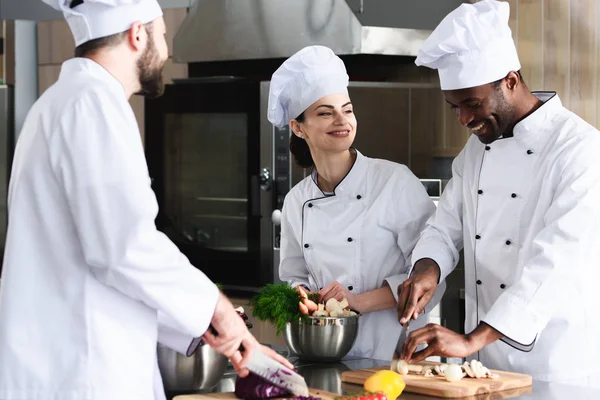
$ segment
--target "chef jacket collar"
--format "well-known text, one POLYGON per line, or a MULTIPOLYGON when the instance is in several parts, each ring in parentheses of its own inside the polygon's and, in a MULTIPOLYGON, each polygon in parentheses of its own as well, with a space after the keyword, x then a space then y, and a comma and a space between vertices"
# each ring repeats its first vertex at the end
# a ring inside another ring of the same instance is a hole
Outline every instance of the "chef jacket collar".
MULTIPOLYGON (((362 191, 362 187, 363 179, 367 171, 368 165, 366 158, 355 148, 350 149, 356 153, 356 158, 353 165, 348 173, 334 189, 334 195, 343 195, 347 194, 354 195, 360 195, 364 197, 364 193, 362 191)), ((312 172, 311 176, 314 183, 315 197, 320 197, 325 195, 318 186, 317 182, 318 176, 316 168, 312 172)))
POLYGON ((555 130, 556 126, 553 121, 559 114, 559 110, 563 107, 560 99, 556 92, 533 92, 533 94, 544 103, 541 106, 527 117, 517 123, 513 129, 513 137, 527 149, 539 154, 549 137, 548 133, 555 130))
POLYGON ((82 73, 90 74, 98 78, 108 85, 113 90, 126 96, 126 92, 124 87, 118 79, 102 66, 89 58, 77 57, 65 61, 62 65, 59 79, 69 80, 75 75, 82 73))

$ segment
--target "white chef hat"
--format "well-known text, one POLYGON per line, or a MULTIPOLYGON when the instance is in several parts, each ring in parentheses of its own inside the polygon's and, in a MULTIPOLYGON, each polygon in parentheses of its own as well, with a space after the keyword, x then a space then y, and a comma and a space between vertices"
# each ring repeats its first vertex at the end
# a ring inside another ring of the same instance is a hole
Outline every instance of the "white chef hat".
POLYGON ((69 7, 74 0, 41 0, 54 8, 63 12, 75 40, 76 47, 88 41, 127 31, 133 23, 139 21, 144 24, 148 23, 162 16, 162 9, 156 0, 83 0, 83 3, 72 8, 69 7))
POLYGON ((511 8, 507 2, 492 0, 483 0, 473 4, 463 4, 446 16, 420 48, 415 63, 419 66, 424 66, 438 70, 442 90, 453 90, 473 87, 483 85, 504 78, 510 71, 518 71, 521 67, 508 22, 511 8))
POLYGON ((348 94, 347 88, 349 80, 344 63, 330 48, 323 46, 310 46, 302 49, 290 57, 276 70, 271 79, 268 103, 268 119, 275 126, 282 127, 288 124, 290 120, 296 118, 312 104, 323 97, 332 94, 348 94))

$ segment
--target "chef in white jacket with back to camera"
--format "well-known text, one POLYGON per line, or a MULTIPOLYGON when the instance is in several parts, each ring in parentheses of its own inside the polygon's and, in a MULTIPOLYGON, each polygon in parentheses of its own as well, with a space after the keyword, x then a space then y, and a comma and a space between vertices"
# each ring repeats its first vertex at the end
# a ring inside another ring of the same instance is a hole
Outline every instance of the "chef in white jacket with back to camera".
POLYGON ((242 376, 249 372, 243 368, 253 351, 262 351, 290 367, 290 363, 257 343, 229 301, 203 273, 192 266, 167 237, 155 229, 157 205, 150 183, 140 133, 128 99, 136 91, 152 97, 162 93, 161 71, 168 54, 161 8, 156 0, 44 0, 64 13, 76 43, 75 57, 63 63, 59 79, 35 102, 26 118, 16 146, 9 191, 9 219, 0 295, 0 400, 156 400, 166 398, 157 365, 157 340, 183 353, 192 352, 200 337, 230 359, 242 376), (210 323, 220 335, 204 334, 210 323), (243 355, 238 350, 241 343, 246 350, 243 355))
MULTIPOLYGON (((356 132, 357 123, 347 88, 349 79, 343 61, 325 46, 310 46, 301 50, 285 61, 273 75, 270 85, 268 117, 270 122, 279 127, 291 126, 290 149, 297 163, 304 168, 312 168, 312 174, 293 187, 286 197, 281 216, 280 279, 296 286, 301 285, 310 291, 319 292, 321 301, 347 299, 351 308, 361 313, 357 341, 348 356, 391 360, 401 329, 396 316, 396 294, 398 285, 406 279, 410 256, 425 222, 436 208, 421 183, 406 166, 384 160, 368 158, 352 147, 356 132)), ((441 286, 430 306, 436 305, 444 291, 441 286)), ((427 322, 424 315, 413 326, 422 326, 427 322)))
POLYGON ((435 324, 411 333, 403 351, 403 357, 415 362, 432 355, 477 358, 488 368, 525 373, 537 380, 600 387, 600 325, 598 315, 598 285, 600 274, 600 132, 563 106, 555 92, 530 92, 519 71, 521 67, 508 23, 510 10, 507 2, 485 0, 472 4, 463 4, 444 19, 420 49, 415 63, 438 70, 442 89, 447 102, 455 112, 461 124, 471 129, 473 134, 453 163, 452 176, 440 200, 436 213, 429 221, 413 253, 414 267, 410 277, 400 289, 399 316, 401 323, 406 323, 415 311, 425 306, 428 294, 455 268, 460 252, 464 247, 466 303, 465 335, 457 334, 435 324), (416 345, 429 345, 422 351, 413 354, 416 345))

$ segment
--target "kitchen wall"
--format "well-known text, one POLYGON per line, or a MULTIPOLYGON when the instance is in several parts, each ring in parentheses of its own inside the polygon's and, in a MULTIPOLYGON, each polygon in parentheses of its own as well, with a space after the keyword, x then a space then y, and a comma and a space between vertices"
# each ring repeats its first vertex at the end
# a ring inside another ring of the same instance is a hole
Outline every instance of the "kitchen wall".
POLYGON ((507 0, 511 7, 510 25, 516 42, 522 66, 523 77, 531 90, 550 90, 557 91, 564 105, 596 127, 600 127, 600 88, 599 84, 600 64, 599 52, 600 46, 600 0, 507 0))

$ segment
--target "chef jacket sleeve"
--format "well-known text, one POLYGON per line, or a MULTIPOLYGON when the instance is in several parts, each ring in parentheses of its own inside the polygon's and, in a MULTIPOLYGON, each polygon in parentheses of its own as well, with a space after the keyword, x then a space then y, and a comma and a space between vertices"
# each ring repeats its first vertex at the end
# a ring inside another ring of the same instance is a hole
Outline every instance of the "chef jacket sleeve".
POLYGON ((444 281, 448 275, 452 272, 459 260, 459 252, 463 247, 463 215, 462 178, 465 149, 453 160, 452 169, 452 177, 446 186, 438 203, 437 209, 428 221, 412 253, 412 268, 419 259, 428 258, 433 259, 440 268, 440 282, 444 281))
MULTIPOLYGON (((594 130, 593 140, 581 141, 573 146, 577 149, 564 152, 545 178, 548 182, 554 182, 555 188, 551 202, 544 216, 544 225, 532 242, 531 256, 524 260, 520 277, 502 293, 482 320, 504 335, 503 341, 523 351, 529 351, 533 346, 537 336, 545 327, 554 314, 569 315, 573 310, 566 310, 567 304, 563 299, 581 297, 581 281, 596 276, 598 239, 598 229, 600 218, 600 159, 597 152, 600 147, 600 139, 594 130)), ((597 300, 581 298, 581 302, 597 300)))
MULTIPOLYGON (((395 224, 397 228, 397 243, 404 256, 404 262, 408 271, 410 264, 411 256, 421 233, 425 227, 426 222, 435 213, 435 206, 422 183, 419 180, 408 168, 404 167, 396 188, 394 192, 395 224)), ((386 278, 386 281, 390 287, 395 298, 398 302, 398 287, 409 277, 408 273, 404 273, 386 278)), ((426 308, 426 313, 438 304, 445 291, 445 282, 442 282, 438 287, 434 296, 426 308)))
POLYGON ((158 342, 163 345, 182 354, 189 356, 193 355, 193 354, 202 342, 200 337, 195 338, 187 333, 184 333, 182 328, 178 326, 170 317, 161 312, 158 312, 158 342))
POLYGON ((289 283, 294 287, 301 285, 312 290, 315 288, 310 288, 308 277, 309 273, 304 257, 301 246, 301 232, 295 231, 291 220, 295 217, 294 213, 302 213, 302 209, 301 205, 297 205, 290 199, 293 193, 289 193, 286 197, 282 210, 281 222, 280 258, 279 271, 280 280, 289 283))
POLYGON ((197 337, 205 332, 212 318, 219 296, 218 288, 200 271, 191 265, 188 260, 164 234, 157 230, 154 222, 158 211, 157 201, 151 187, 140 135, 131 110, 125 100, 108 94, 88 93, 76 101, 71 112, 59 116, 59 127, 49 140, 50 155, 56 178, 62 184, 80 242, 83 255, 91 271, 98 280, 168 316, 182 329, 182 333, 197 337))

